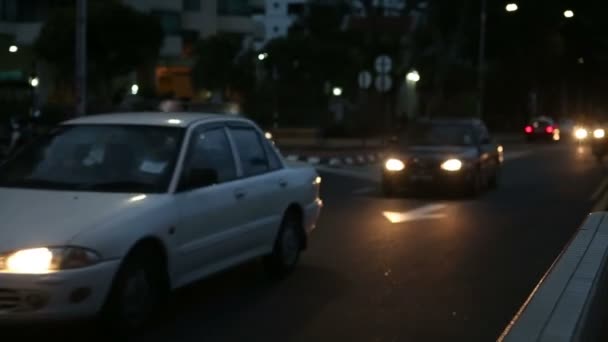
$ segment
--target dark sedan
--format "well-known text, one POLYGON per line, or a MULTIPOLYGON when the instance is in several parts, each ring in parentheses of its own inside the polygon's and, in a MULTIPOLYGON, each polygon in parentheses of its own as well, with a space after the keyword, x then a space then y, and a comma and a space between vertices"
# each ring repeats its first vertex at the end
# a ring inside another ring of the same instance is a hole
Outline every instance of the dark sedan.
POLYGON ((383 165, 382 187, 383 193, 387 196, 391 196, 402 190, 414 190, 426 187, 437 187, 470 195, 477 195, 485 188, 498 186, 500 167, 503 161, 502 152, 502 146, 496 144, 491 140, 487 129, 482 121, 474 119, 462 120, 434 120, 416 123, 411 126, 394 140, 383 165))

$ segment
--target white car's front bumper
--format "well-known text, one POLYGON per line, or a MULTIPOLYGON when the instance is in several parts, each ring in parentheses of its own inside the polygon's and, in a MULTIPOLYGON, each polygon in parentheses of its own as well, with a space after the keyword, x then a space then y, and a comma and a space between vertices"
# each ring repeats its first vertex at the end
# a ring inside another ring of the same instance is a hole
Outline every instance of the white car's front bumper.
POLYGON ((120 264, 119 260, 102 262, 94 266, 76 270, 64 271, 40 275, 0 273, 0 322, 12 322, 87 318, 95 315, 100 311, 109 291, 115 274, 120 264))
POLYGON ((307 234, 310 234, 316 227, 317 222, 320 215, 321 208, 323 207, 323 203, 321 199, 317 198, 314 202, 310 204, 305 208, 304 216, 304 227, 307 234))

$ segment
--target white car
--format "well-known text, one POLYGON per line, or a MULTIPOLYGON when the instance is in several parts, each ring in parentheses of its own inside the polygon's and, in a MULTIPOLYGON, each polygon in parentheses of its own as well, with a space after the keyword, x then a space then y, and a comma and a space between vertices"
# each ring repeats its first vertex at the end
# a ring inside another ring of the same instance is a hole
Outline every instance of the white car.
POLYGON ((127 113, 84 117, 65 122, 53 133, 26 147, 0 166, 0 321, 77 318, 102 314, 120 327, 135 327, 147 321, 173 290, 239 263, 262 256, 271 270, 284 274, 294 267, 307 243, 307 236, 315 227, 322 205, 319 193, 321 179, 313 167, 287 165, 272 144, 255 124, 243 118, 222 115, 183 113, 127 113))

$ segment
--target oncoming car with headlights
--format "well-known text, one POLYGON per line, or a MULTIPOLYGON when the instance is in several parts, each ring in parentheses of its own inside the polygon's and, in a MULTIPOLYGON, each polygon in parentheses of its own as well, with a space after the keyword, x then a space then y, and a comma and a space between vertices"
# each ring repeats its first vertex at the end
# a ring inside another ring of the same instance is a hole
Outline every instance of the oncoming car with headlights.
POLYGON ((591 149, 592 153, 596 158, 599 162, 603 162, 605 155, 608 154, 608 138, 606 135, 606 128, 608 125, 604 124, 598 124, 600 125, 595 125, 593 129, 590 134, 589 140, 590 140, 591 149))
POLYGON ((268 270, 284 275, 295 267, 307 243, 307 235, 314 229, 322 204, 319 196, 320 178, 314 168, 307 165, 288 165, 258 127, 247 119, 221 115, 185 113, 126 113, 85 117, 66 122, 53 132, 26 146, 0 166, 0 322, 74 318, 101 315, 114 327, 128 328, 141 326, 153 316, 167 299, 170 292, 211 274, 256 257, 263 257, 268 270))
POLYGON ((503 159, 503 147, 492 142, 486 127, 481 120, 471 119, 450 120, 446 119, 415 122, 393 142, 383 166, 382 179, 382 191, 387 196, 391 196, 402 190, 414 190, 418 188, 432 186, 447 190, 463 192, 472 195, 476 195, 487 187, 496 187, 499 181, 500 169, 503 159))

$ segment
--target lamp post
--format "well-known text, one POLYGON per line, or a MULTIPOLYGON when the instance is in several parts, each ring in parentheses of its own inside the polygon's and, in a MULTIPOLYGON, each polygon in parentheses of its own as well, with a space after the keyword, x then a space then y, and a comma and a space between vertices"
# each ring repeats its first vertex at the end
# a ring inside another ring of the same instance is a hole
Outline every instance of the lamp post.
POLYGON ((87 0, 76 0, 76 36, 75 77, 76 113, 77 116, 84 116, 86 111, 87 91, 87 56, 86 51, 87 43, 86 39, 87 23, 87 0))
POLYGON ((487 14, 487 0, 481 0, 480 27, 479 57, 478 68, 478 93, 477 114, 479 118, 483 118, 484 106, 485 84, 485 54, 486 36, 487 14))

